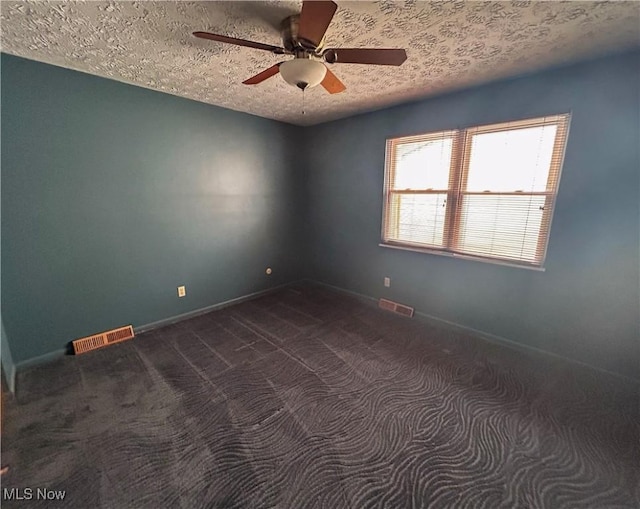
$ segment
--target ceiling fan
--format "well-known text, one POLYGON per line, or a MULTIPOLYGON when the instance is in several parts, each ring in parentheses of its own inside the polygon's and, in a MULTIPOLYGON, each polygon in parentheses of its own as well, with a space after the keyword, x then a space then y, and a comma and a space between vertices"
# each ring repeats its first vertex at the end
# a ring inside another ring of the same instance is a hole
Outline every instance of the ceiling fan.
POLYGON ((244 81, 246 85, 258 84, 279 73, 286 82, 303 90, 320 85, 331 94, 342 92, 347 88, 327 67, 324 62, 331 64, 338 63, 347 63, 400 66, 407 58, 405 49, 341 48, 324 48, 325 34, 337 9, 337 4, 331 1, 304 0, 300 14, 287 17, 281 24, 282 47, 200 31, 192 33, 195 37, 268 51, 280 55, 293 55, 294 59, 281 62, 244 81))

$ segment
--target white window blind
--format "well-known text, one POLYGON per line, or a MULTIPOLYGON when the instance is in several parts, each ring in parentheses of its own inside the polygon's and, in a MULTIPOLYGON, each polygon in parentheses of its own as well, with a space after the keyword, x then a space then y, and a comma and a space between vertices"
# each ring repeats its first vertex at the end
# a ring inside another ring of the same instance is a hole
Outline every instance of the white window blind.
POLYGON ((569 114, 539 118, 388 140, 385 179, 385 200, 382 235, 384 243, 401 247, 420 248, 445 253, 499 260, 540 267, 544 261, 568 132, 569 114))

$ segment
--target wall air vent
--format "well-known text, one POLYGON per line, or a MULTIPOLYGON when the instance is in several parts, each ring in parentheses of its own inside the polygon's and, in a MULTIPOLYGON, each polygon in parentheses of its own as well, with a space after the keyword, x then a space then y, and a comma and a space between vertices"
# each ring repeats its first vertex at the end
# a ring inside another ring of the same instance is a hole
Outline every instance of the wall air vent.
POLYGON ((72 341, 74 352, 77 355, 100 348, 134 338, 133 326, 129 325, 129 326, 111 330, 98 334, 82 338, 72 341))
POLYGON ((414 308, 407 306, 385 299, 379 299, 379 307, 382 309, 393 312, 400 315, 408 317, 412 317, 414 312, 414 308))

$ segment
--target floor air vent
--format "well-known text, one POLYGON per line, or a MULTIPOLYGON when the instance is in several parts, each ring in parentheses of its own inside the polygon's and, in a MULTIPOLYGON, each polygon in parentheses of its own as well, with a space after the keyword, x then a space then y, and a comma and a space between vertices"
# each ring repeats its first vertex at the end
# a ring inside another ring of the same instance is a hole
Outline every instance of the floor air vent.
POLYGON ((75 340, 72 342, 75 355, 80 354, 133 338, 134 334, 133 328, 130 324, 129 326, 123 327, 98 334, 75 340))
POLYGON ((413 316, 414 310, 413 308, 404 305, 385 299, 379 299, 379 308, 396 313, 404 316, 411 317, 413 316))

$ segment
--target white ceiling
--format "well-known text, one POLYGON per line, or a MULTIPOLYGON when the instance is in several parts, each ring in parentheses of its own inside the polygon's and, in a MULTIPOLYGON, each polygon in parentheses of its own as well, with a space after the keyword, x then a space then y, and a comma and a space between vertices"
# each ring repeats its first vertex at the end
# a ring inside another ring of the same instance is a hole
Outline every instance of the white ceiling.
POLYGON ((344 93, 329 96, 320 86, 306 92, 306 114, 302 115, 302 92, 276 76, 259 85, 245 86, 240 82, 283 59, 268 52, 196 39, 190 33, 201 30, 278 45, 282 45, 277 27, 282 19, 301 10, 301 1, 270 1, 256 2, 223 2, 1 1, 1 44, 4 52, 294 124, 312 124, 518 74, 640 45, 640 2, 443 1, 361 2, 335 0, 339 7, 326 36, 326 47, 405 47, 409 58, 400 68, 335 63, 330 69, 348 86, 344 93))

